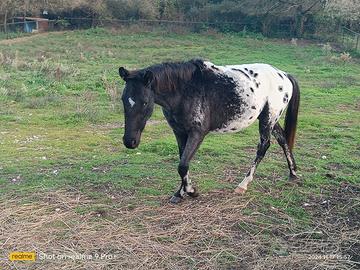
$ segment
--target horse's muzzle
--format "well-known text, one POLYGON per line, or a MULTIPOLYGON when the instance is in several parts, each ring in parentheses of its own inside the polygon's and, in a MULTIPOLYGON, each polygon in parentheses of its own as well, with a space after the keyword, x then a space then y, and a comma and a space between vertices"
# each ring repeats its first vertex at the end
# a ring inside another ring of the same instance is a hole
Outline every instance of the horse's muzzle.
POLYGON ((133 149, 137 148, 139 144, 140 139, 130 138, 126 138, 124 135, 123 140, 123 142, 126 148, 133 149))

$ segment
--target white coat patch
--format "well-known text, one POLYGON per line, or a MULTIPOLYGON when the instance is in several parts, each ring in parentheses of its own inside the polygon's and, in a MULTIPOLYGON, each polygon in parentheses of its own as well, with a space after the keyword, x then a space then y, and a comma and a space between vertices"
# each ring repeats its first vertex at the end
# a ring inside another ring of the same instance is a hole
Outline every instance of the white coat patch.
POLYGON ((219 132, 236 132, 247 127, 255 122, 267 102, 269 106, 270 116, 270 121, 273 125, 277 122, 292 96, 293 87, 291 82, 286 75, 286 73, 267 64, 248 64, 238 65, 216 66, 210 62, 205 62, 205 65, 215 73, 219 73, 225 76, 232 78, 237 84, 238 95, 245 101, 248 109, 241 114, 237 115, 221 128, 214 131, 219 132))
POLYGON ((135 101, 130 97, 129 96, 128 100, 130 104, 131 108, 132 107, 135 105, 135 101))

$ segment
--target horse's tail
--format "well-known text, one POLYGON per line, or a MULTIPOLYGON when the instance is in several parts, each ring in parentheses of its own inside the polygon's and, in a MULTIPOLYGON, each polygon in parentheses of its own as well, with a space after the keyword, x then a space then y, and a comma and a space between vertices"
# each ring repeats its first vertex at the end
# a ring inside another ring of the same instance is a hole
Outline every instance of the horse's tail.
POLYGON ((300 101, 300 91, 299 86, 297 82, 294 77, 288 74, 288 78, 289 78, 293 86, 293 91, 291 99, 290 99, 286 113, 285 120, 285 126, 284 128, 286 140, 290 149, 291 150, 292 150, 295 142, 295 138, 297 122, 299 105, 300 101))

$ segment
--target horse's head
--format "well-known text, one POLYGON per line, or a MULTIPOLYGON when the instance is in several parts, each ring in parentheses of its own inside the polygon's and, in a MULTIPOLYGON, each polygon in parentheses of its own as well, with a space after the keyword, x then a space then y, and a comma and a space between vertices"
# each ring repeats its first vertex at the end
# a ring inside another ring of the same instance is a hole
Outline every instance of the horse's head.
POLYGON ((120 66, 119 71, 119 75, 126 83, 122 96, 122 100, 124 108, 125 120, 125 131, 123 139, 124 145, 128 148, 134 149, 139 146, 141 134, 145 126, 153 111, 154 105, 154 94, 151 90, 151 83, 153 79, 153 73, 148 70, 137 71, 131 72, 120 66))

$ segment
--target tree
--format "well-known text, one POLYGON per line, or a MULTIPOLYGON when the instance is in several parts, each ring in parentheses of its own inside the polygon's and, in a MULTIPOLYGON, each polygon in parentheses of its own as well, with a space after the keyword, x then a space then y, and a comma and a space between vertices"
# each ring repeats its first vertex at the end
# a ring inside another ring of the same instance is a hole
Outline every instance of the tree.
POLYGON ((106 0, 106 7, 112 17, 115 18, 124 20, 131 19, 155 19, 158 15, 158 3, 154 0, 149 0, 145 1, 139 0, 106 0))
POLYGON ((269 33, 269 28, 272 24, 275 19, 282 18, 291 17, 294 23, 293 35, 298 37, 302 37, 305 31, 304 27, 306 22, 310 16, 317 13, 321 11, 324 5, 324 0, 270 0, 266 1, 260 0, 245 0, 243 7, 247 14, 252 14, 256 16, 262 17, 262 31, 265 35, 269 33))
POLYGON ((4 31, 7 32, 7 24, 8 18, 9 18, 15 15, 20 9, 26 5, 25 1, 17 0, 1 0, 0 5, 0 17, 2 18, 4 26, 4 31))
POLYGON ((328 16, 333 19, 336 19, 343 23, 347 23, 355 28, 358 27, 356 30, 360 31, 359 21, 360 23, 360 5, 358 0, 326 0, 324 12, 324 16, 328 16))

